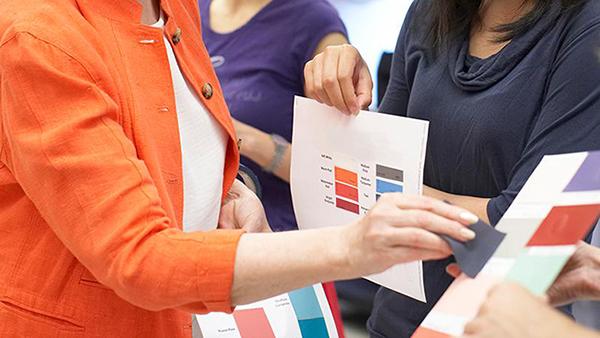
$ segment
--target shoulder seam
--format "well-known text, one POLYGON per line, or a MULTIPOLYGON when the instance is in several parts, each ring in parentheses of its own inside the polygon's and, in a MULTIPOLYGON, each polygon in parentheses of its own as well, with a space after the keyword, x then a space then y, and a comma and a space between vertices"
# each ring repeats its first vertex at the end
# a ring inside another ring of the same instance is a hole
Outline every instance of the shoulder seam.
POLYGON ((60 46, 52 42, 38 36, 28 31, 17 31, 9 38, 5 41, 0 44, 0 49, 5 47, 8 43, 14 40, 19 36, 28 36, 40 42, 44 43, 60 52, 81 66, 82 68, 92 81, 97 85, 99 85, 99 83, 88 67, 84 63, 84 62, 60 46))

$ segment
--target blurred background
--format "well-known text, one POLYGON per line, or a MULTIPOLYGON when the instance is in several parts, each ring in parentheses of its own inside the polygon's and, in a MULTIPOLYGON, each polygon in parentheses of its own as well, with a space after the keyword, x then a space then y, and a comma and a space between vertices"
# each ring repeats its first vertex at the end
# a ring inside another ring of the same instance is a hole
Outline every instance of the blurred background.
MULTIPOLYGON (((369 66, 375 83, 374 99, 371 109, 376 109, 385 91, 389 77, 389 69, 392 55, 406 13, 412 1, 408 0, 329 0, 338 10, 348 30, 350 41, 358 49, 369 66)), ((340 300, 340 304, 345 324, 347 338, 363 338, 368 337, 365 326, 372 307, 372 301, 378 287, 363 279, 336 283, 336 287, 340 300)))

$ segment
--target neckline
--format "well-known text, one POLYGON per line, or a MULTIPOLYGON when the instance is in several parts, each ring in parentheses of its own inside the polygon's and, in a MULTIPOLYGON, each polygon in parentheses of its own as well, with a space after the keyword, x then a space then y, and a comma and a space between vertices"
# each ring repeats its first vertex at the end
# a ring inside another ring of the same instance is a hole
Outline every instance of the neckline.
POLYGON ((165 21, 164 12, 161 10, 159 17, 157 21, 151 25, 150 26, 150 27, 163 29, 165 24, 165 21))
POLYGON ((265 12, 274 4, 278 0, 272 0, 264 6, 256 13, 245 23, 233 30, 228 32, 219 32, 215 31, 212 27, 212 17, 210 11, 213 0, 207 0, 206 3, 205 13, 206 13, 204 22, 205 24, 205 30, 207 30, 212 34, 219 36, 228 36, 233 35, 240 32, 244 30, 260 17, 265 12))
POLYGON ((554 3, 546 14, 527 32, 519 36, 515 37, 497 53, 485 59, 477 60, 467 68, 468 58, 474 58, 469 55, 469 34, 464 34, 461 39, 455 41, 447 54, 449 70, 453 81, 460 89, 467 91, 479 91, 487 89, 500 81, 516 67, 545 34, 548 30, 552 28, 561 12, 561 5, 554 3))

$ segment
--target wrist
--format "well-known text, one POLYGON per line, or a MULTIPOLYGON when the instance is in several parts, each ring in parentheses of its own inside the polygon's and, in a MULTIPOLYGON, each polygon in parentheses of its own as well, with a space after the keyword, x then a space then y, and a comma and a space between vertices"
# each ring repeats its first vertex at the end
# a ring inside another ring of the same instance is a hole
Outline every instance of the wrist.
POLYGON ((330 252, 329 266, 335 268, 336 280, 355 278, 359 276, 353 271, 353 265, 350 258, 351 246, 350 242, 351 234, 351 226, 342 226, 338 227, 333 227, 326 229, 331 232, 322 238, 327 238, 327 246, 330 252))
POLYGON ((286 139, 279 135, 275 134, 271 134, 269 137, 273 147, 270 158, 269 163, 262 168, 266 171, 270 173, 275 174, 279 171, 284 164, 287 151, 290 149, 290 144, 286 139))
POLYGON ((251 128, 241 135, 242 141, 240 152, 243 155, 256 163, 260 166, 263 167, 269 164, 274 150, 274 146, 269 135, 257 129, 251 128))

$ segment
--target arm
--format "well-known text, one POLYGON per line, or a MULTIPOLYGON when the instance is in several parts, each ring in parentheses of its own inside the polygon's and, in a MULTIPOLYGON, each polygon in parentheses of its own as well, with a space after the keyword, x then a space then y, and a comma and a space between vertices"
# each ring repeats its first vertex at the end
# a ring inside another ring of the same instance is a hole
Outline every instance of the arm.
POLYGON ((424 185, 423 195, 449 202, 454 205, 460 206, 472 212, 485 222, 488 223, 490 222, 487 211, 487 207, 490 199, 486 198, 482 198, 463 195, 459 195, 447 193, 424 185))
POLYGON ((378 202, 369 212, 366 217, 350 225, 326 229, 266 234, 249 234, 242 237, 238 250, 233 290, 233 304, 244 304, 317 282, 354 278, 384 271, 397 263, 418 260, 438 259, 450 254, 446 246, 446 242, 424 230, 441 233, 451 230, 452 236, 463 241, 474 238, 475 234, 464 226, 477 221, 475 216, 442 202, 427 198, 421 198, 400 194, 386 194, 380 198, 378 202))
MULTIPOLYGON (((238 121, 234 121, 235 128, 238 136, 242 141, 240 149, 240 153, 264 168, 268 167, 272 162, 275 152, 275 145, 270 135, 258 129, 244 123, 238 121)), ((314 54, 320 53, 328 47, 348 43, 347 37, 340 33, 330 33, 321 39, 314 54)), ((288 183, 290 179, 291 149, 289 143, 283 157, 281 164, 274 170, 273 174, 288 183)))
POLYGON ((205 233, 184 233, 177 229, 162 207, 158 192, 144 163, 136 155, 136 150, 118 122, 118 106, 101 86, 110 76, 67 54, 59 48, 25 33, 19 33, 0 48, 0 86, 2 149, 7 166, 45 221, 70 252, 102 283, 132 304, 153 311, 175 308, 198 313, 231 310, 231 305, 253 301, 322 280, 354 277, 380 271, 394 264, 411 260, 440 258, 450 254, 447 244, 433 233, 448 234, 460 240, 469 240, 474 236, 464 226, 473 222, 472 216, 460 209, 434 200, 393 194, 383 198, 367 217, 347 227, 281 234, 246 234, 233 230, 222 230, 205 233))

